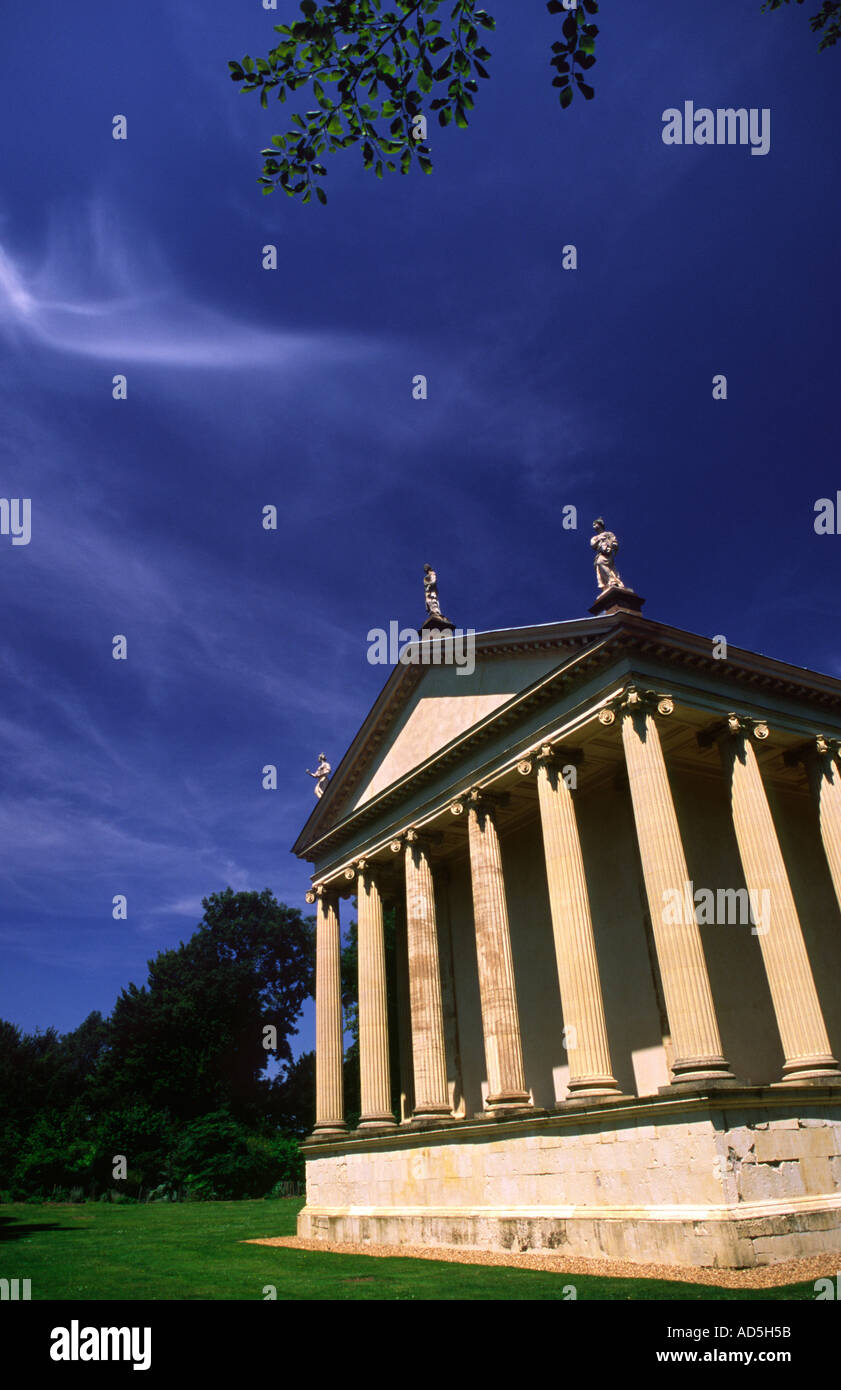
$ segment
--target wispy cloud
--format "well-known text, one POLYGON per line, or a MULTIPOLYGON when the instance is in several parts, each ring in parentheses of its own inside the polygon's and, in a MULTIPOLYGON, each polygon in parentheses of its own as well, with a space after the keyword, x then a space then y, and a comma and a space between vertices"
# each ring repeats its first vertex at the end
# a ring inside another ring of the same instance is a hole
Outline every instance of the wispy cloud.
POLYGON ((315 354, 322 361, 356 360, 376 345, 348 332, 305 333, 286 329, 268 330, 190 298, 179 285, 153 240, 144 237, 142 229, 122 223, 116 213, 97 197, 53 214, 44 259, 35 267, 0 244, 0 327, 14 339, 29 340, 59 352, 108 360, 112 363, 150 363, 168 367, 200 367, 232 370, 257 367, 301 371, 315 354))

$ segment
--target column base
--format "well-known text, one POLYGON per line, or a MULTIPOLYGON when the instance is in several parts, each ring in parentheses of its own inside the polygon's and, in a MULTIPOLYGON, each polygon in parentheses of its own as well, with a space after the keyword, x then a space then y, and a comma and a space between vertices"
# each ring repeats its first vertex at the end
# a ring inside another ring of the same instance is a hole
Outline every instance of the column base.
POLYGON ((617 1089, 616 1091, 606 1092, 585 1093, 579 1092, 567 1096, 564 1100, 555 1102, 552 1108, 552 1113, 567 1113, 571 1110, 580 1109, 586 1109, 602 1105, 606 1106, 611 1103, 634 1103, 638 1098, 634 1095, 624 1093, 617 1089))
POLYGON ((657 1089, 666 1093, 670 1092, 675 1086, 690 1082, 695 1088, 699 1085, 707 1086, 713 1084, 740 1084, 730 1069, 726 1059, 719 1057, 689 1057, 673 1064, 671 1068, 672 1082, 666 1087, 657 1089))
POLYGON ((393 1114, 387 1112, 382 1114, 362 1116, 355 1132, 379 1130, 381 1131, 390 1130, 396 1130, 398 1126, 393 1114))
POLYGON ((621 1095, 621 1090, 615 1078, 611 1076, 595 1076, 576 1080, 570 1079, 568 1083, 568 1095, 567 1099, 608 1097, 621 1095))
POLYGON ((452 1108, 448 1105, 431 1105, 416 1106, 411 1117, 413 1121, 420 1121, 453 1118, 452 1108))
POLYGON ((457 1126, 464 1122, 452 1114, 452 1110, 438 1114, 424 1114, 411 1119, 404 1127, 414 1132, 439 1129, 457 1126))
POLYGON ((328 1121, 317 1122, 312 1133, 309 1137, 312 1141, 321 1138, 328 1138, 345 1134, 348 1132, 348 1125, 342 1120, 332 1120, 328 1121))
POLYGON ((503 1092, 486 1096, 485 1105, 488 1110, 497 1111, 516 1109, 531 1109, 533 1105, 531 1095, 527 1092, 503 1092))
POLYGON ((707 1094, 712 1091, 723 1090, 743 1089, 746 1083, 734 1076, 726 1077, 720 1076, 704 1077, 697 1079, 679 1077, 665 1086, 658 1087, 657 1094, 665 1096, 669 1095, 691 1093, 702 1095, 707 1094))
POLYGON ((841 1085, 841 1070, 837 1061, 832 1056, 819 1056, 811 1058, 801 1058, 784 1064, 781 1081, 772 1084, 778 1086, 809 1084, 818 1084, 841 1085))

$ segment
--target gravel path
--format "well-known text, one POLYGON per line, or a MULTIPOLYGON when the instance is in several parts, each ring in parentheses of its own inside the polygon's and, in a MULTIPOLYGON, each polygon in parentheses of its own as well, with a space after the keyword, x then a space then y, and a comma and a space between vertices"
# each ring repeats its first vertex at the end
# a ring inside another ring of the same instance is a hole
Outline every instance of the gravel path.
POLYGON ((652 1264, 640 1264, 608 1259, 599 1260, 541 1252, 518 1253, 477 1249, 434 1248, 405 1245, 391 1246, 351 1243, 340 1245, 295 1237, 265 1237, 243 1242, 294 1249, 387 1258, 395 1257, 434 1260, 459 1264, 505 1266, 553 1272, 566 1275, 588 1275, 617 1278, 657 1279, 729 1288, 770 1288, 792 1283, 813 1281, 821 1277, 835 1277, 841 1257, 831 1253, 745 1270, 677 1267, 652 1264))

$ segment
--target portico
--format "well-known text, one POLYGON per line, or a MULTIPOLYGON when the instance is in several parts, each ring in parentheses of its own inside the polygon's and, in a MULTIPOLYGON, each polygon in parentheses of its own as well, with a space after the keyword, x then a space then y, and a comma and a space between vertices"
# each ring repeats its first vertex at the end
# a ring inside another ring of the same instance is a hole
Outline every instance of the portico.
POLYGON ((298 1230, 328 1239, 423 1239, 425 1243, 564 1245, 581 1252, 645 1259, 665 1251, 675 1263, 757 1263, 841 1245, 841 1069, 841 1005, 834 982, 841 967, 841 767, 841 682, 730 647, 727 663, 715 660, 709 641, 651 621, 621 606, 590 619, 476 636, 476 671, 468 678, 444 667, 396 668, 294 847, 315 866, 311 900, 317 902, 317 1117, 307 1152, 308 1197, 298 1230), (342 1091, 338 923, 352 895, 357 901, 362 1114, 358 1129, 347 1133, 342 1091), (688 885, 768 894, 769 930, 666 912, 666 905, 688 885), (383 911, 392 902, 398 914, 397 994, 409 1003, 399 1035, 409 1107, 391 1095, 383 911))

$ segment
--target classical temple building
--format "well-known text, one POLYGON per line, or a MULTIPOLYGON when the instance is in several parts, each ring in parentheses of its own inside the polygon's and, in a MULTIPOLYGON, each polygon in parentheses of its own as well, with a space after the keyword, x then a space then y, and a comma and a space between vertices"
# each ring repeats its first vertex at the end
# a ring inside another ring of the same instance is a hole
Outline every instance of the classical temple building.
POLYGON ((841 1248, 841 687, 841 681, 730 646, 724 658, 713 642, 645 618, 637 595, 622 586, 607 554, 593 617, 476 635, 473 674, 446 663, 446 618, 420 640, 441 644, 441 663, 397 665, 293 847, 314 866, 311 900, 317 904, 317 1118, 306 1152, 307 1196, 298 1234, 321 1240, 524 1249, 562 1248, 571 1254, 688 1265, 749 1266, 841 1248), (343 1095, 339 914, 355 914, 358 922, 361 1119, 348 1130, 343 1095), (397 1028, 389 1029, 383 910, 397 907, 397 1028), (391 1092, 389 1031, 399 1036, 400 1096, 391 1092))

